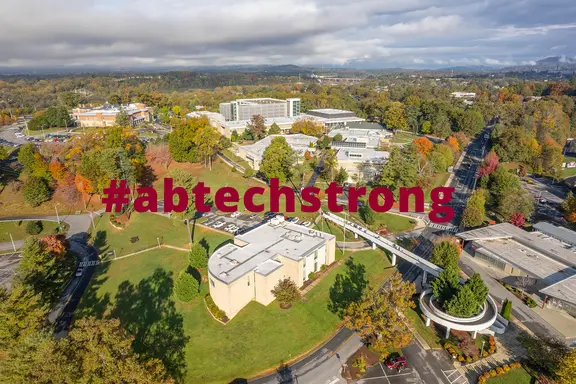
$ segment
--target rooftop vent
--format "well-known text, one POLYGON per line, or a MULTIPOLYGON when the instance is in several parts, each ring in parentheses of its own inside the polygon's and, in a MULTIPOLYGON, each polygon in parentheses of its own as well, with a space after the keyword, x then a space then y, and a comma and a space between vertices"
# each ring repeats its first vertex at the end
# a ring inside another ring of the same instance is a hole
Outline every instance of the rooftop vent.
POLYGON ((234 259, 232 259, 231 262, 233 265, 238 265, 239 264, 238 260, 234 259))
POLYGON ((222 272, 218 275, 221 277, 227 277, 228 275, 228 273, 226 272, 222 272))

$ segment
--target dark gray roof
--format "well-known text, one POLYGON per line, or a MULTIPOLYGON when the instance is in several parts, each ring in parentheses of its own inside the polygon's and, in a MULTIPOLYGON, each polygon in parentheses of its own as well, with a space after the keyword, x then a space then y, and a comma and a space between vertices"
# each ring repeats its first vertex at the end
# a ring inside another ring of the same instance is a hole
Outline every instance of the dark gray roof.
POLYGON ((533 225, 534 229, 540 232, 548 235, 568 244, 576 246, 576 232, 562 227, 559 227, 547 222, 540 222, 533 225))

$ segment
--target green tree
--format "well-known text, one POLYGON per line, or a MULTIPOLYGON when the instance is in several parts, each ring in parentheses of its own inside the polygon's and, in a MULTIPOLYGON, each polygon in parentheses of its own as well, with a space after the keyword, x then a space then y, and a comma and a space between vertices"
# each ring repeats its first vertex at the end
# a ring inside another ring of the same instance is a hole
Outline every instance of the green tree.
POLYGON ((503 305, 502 304, 501 316, 505 318, 506 320, 510 320, 512 311, 512 301, 510 301, 507 299, 505 299, 503 305))
POLYGON ((0 146, 0 160, 5 160, 7 159, 9 154, 7 148, 1 145, 0 146))
POLYGON ((233 130, 231 136, 231 141, 234 142, 238 142, 239 140, 239 136, 237 131, 235 130, 233 130))
POLYGON ((446 172, 447 168, 453 164, 454 160, 454 153, 449 145, 443 144, 435 145, 432 151, 429 156, 429 160, 433 167, 436 172, 446 172))
POLYGON ((198 131, 195 137, 196 151, 199 158, 203 158, 205 167, 207 162, 212 170, 212 158, 216 153, 218 151, 219 147, 220 134, 216 131, 217 130, 209 125, 202 127, 204 128, 198 131))
POLYGON ((267 179, 275 178, 279 179, 280 184, 284 184, 288 178, 292 176, 292 167, 295 160, 295 155, 293 149, 288 144, 284 137, 275 137, 265 151, 264 151, 262 163, 259 169, 263 172, 267 179))
POLYGON ((26 233, 30 234, 31 235, 36 235, 42 232, 43 228, 43 225, 41 221, 37 221, 33 220, 35 221, 29 221, 26 225, 26 233))
POLYGON ((406 116, 403 104, 399 102, 393 102, 388 108, 384 114, 384 122, 389 129, 396 130, 405 130, 407 127, 406 116))
POLYGON ((253 115, 248 124, 246 129, 256 141, 262 139, 267 135, 264 116, 259 115, 253 115))
POLYGON ((532 336, 524 332, 518 338, 521 344, 527 352, 528 358, 531 365, 550 377, 555 378, 558 372, 563 359, 567 354, 569 350, 565 342, 561 340, 544 336, 532 336))
POLYGON ((375 222, 375 215, 373 210, 366 204, 365 205, 359 208, 359 213, 362 220, 369 226, 373 225, 375 222))
POLYGON ((474 273, 468 280, 464 285, 469 287, 471 291, 474 295, 479 306, 481 306, 486 300, 488 296, 489 291, 479 273, 474 273))
POLYGON ((76 93, 72 92, 63 92, 58 95, 58 96, 60 103, 61 103, 68 108, 73 108, 77 106, 80 103, 81 99, 80 95, 76 93))
POLYGON ((253 168, 249 165, 246 165, 245 168, 244 174, 244 178, 250 178, 254 176, 254 172, 253 168))
POLYGON ((457 293, 460 288, 459 278, 458 274, 458 270, 454 268, 447 268, 438 275, 431 283, 432 290, 434 295, 438 300, 442 301, 446 301, 450 299, 457 293))
POLYGON ((172 107, 172 112, 177 116, 181 116, 181 114, 182 110, 180 106, 176 105, 172 107))
POLYGON ((428 134, 432 133, 431 121, 424 121, 422 124, 421 129, 421 133, 424 134, 428 134))
POLYGON ((341 185, 345 183, 348 180, 349 176, 347 171, 342 167, 340 167, 336 175, 335 180, 339 185, 341 185))
POLYGON ((341 141, 343 140, 343 136, 339 133, 333 136, 333 141, 341 141))
POLYGON ((194 268, 199 269, 207 267, 208 257, 206 250, 201 244, 197 243, 191 247, 188 257, 189 259, 189 265, 194 268))
POLYGON ((474 108, 468 108, 461 116, 459 120, 458 125, 459 130, 464 132, 467 136, 474 136, 480 132, 484 126, 484 120, 481 112, 474 108))
POLYGON ((528 218, 531 217, 535 210, 534 197, 530 194, 521 189, 512 189, 504 192, 504 193, 499 199, 496 211, 504 220, 509 221, 513 215, 519 212, 522 213, 524 218, 528 218))
POLYGON ((441 241, 435 244, 433 249, 432 254, 430 261, 435 264, 445 269, 450 268, 457 269, 460 253, 460 249, 454 238, 448 238, 441 241))
POLYGON ((489 190, 494 198, 496 203, 499 203, 502 198, 507 192, 521 189, 521 185, 519 177, 509 172, 502 166, 498 166, 494 172, 490 176, 489 190))
POLYGON ((174 282, 174 291, 178 299, 185 302, 189 302, 195 298, 199 295, 199 284, 197 280, 189 273, 185 270, 180 272, 178 279, 174 282))
POLYGON ((109 104, 116 105, 120 105, 121 103, 121 99, 119 95, 117 94, 110 94, 107 100, 109 104))
POLYGON ((482 225, 485 215, 486 193, 484 189, 478 189, 473 192, 470 196, 467 202, 462 218, 462 224, 466 227, 476 227, 482 225))
POLYGON ((386 187, 393 191, 396 196, 401 187, 412 187, 415 185, 418 178, 417 161, 413 153, 395 147, 391 150, 389 159, 385 167, 383 167, 379 180, 379 185, 386 187))
POLYGON ((325 154, 321 172, 324 178, 331 179, 329 180, 334 181, 335 177, 335 173, 338 163, 337 154, 336 150, 328 149, 325 154))
POLYGON ((300 291, 293 280, 289 278, 284 278, 286 279, 279 280, 271 292, 279 303, 281 307, 286 308, 300 299, 301 297, 300 291))
POLYGON ((40 295, 34 293, 21 284, 18 283, 13 285, 10 292, 0 289, 0 350, 5 350, 9 347, 21 341, 21 339, 32 333, 36 332, 43 327, 49 309, 47 304, 43 303, 40 295))
POLYGON ((115 122, 118 126, 123 127, 128 127, 130 124, 130 119, 129 117, 124 110, 125 109, 120 108, 120 110, 117 114, 115 120, 115 122))
POLYGON ((24 201, 33 207, 37 207, 44 202, 49 200, 51 196, 51 191, 45 179, 38 177, 32 176, 24 183, 23 190, 24 201))
POLYGON ((445 302, 444 308, 449 315, 466 318, 466 317, 470 317, 478 313, 478 304, 476 298, 474 294, 471 290, 469 286, 464 285, 453 297, 445 302))
POLYGON ((280 128, 276 122, 274 122, 270 127, 269 132, 267 132, 271 135, 277 135, 281 133, 281 129, 280 128))

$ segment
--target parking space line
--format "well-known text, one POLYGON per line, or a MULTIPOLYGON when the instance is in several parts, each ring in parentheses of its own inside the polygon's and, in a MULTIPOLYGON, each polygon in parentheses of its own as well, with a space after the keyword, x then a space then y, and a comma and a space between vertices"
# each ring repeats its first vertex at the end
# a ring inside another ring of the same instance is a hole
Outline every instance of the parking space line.
POLYGON ((442 370, 443 373, 446 378, 450 384, 455 384, 459 379, 463 379, 465 384, 466 383, 468 382, 466 378, 462 376, 458 370, 456 369, 452 370, 442 370), (450 377, 456 373, 457 375, 455 379, 453 379, 450 377))
POLYGON ((390 380, 389 380, 384 368, 381 362, 379 363, 384 375, 384 376, 386 379, 388 383, 389 384, 390 384, 390 380))

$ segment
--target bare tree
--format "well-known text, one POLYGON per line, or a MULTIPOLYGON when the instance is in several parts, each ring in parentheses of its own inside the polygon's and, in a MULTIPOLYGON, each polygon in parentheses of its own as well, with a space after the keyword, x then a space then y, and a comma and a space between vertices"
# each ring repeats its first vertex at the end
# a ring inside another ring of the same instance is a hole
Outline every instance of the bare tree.
POLYGON ((150 161, 162 164, 167 170, 172 160, 172 159, 168 145, 164 144, 160 144, 158 145, 152 145, 147 148, 146 154, 150 161))
POLYGON ((526 289, 533 285, 535 283, 535 279, 532 278, 527 276, 518 276, 516 280, 516 284, 520 289, 522 293, 523 298, 526 293, 526 289))

